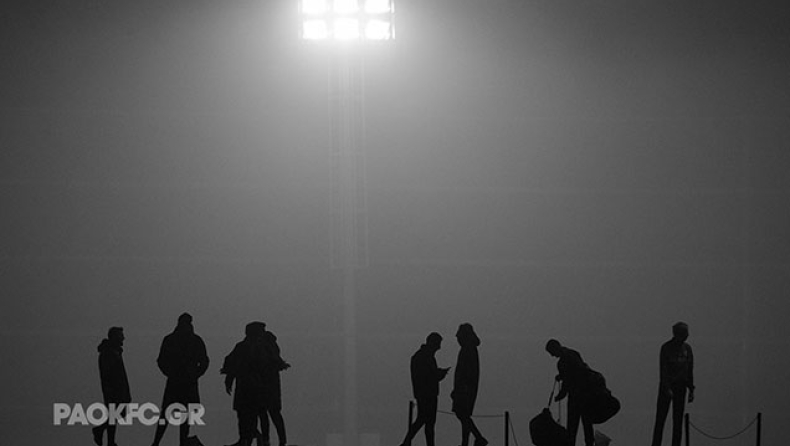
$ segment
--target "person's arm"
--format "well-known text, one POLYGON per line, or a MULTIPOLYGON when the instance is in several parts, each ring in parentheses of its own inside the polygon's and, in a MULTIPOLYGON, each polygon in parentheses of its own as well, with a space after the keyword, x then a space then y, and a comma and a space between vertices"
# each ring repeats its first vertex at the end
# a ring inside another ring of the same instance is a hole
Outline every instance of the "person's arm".
POLYGON ((695 400, 694 370, 694 359, 692 350, 691 346, 687 345, 688 355, 688 390, 689 388, 688 402, 691 403, 695 400))
POLYGON ((199 358, 197 369, 197 376, 198 378, 204 375, 207 370, 209 366, 209 359, 207 355, 207 350, 204 341, 200 338, 198 338, 199 358))
POLYGON ((162 342, 160 348, 159 354, 157 358, 157 365, 160 370, 165 376, 169 378, 172 373, 172 362, 171 355, 172 357, 167 336, 162 342))
POLYGON ((659 362, 660 374, 660 390, 665 393, 670 394, 672 393, 671 386, 669 380, 670 376, 670 372, 668 369, 669 365, 668 352, 668 345, 666 344, 661 347, 660 354, 659 362))

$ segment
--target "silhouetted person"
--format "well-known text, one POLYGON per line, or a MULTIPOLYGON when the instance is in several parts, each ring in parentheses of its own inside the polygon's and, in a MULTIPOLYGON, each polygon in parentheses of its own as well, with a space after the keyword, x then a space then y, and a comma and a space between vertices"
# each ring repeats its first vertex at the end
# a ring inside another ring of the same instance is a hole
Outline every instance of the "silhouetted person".
MULTIPOLYGON (((233 393, 233 409, 237 412, 239 439, 233 446, 250 446, 253 440, 257 435, 257 426, 259 419, 262 426, 268 426, 267 414, 265 404, 265 370, 269 354, 265 339, 265 324, 261 322, 251 322, 245 328, 245 338, 236 344, 231 353, 225 358, 221 373, 225 374, 225 387, 228 394, 233 393), (234 381, 236 385, 234 392, 233 387, 234 381)), ((259 437, 258 446, 269 443, 259 437)))
POLYGON ((456 334, 457 341, 461 348, 459 352, 454 375, 454 385, 451 397, 453 402, 452 409, 461 423, 462 431, 462 439, 461 446, 468 446, 470 432, 474 437, 474 446, 485 446, 488 442, 473 422, 472 417, 479 385, 479 361, 478 348, 480 341, 471 324, 465 323, 460 325, 456 334))
POLYGON ((688 402, 690 403, 694 401, 693 354, 690 345, 685 342, 689 335, 688 324, 679 322, 672 326, 673 338, 662 345, 660 352, 660 381, 657 402, 657 409, 652 442, 652 446, 661 446, 663 431, 670 404, 672 404, 672 446, 680 446, 682 437, 682 424, 685 408, 686 396, 688 388, 688 402))
MULTIPOLYGON (((282 407, 282 397, 280 372, 289 368, 291 366, 282 359, 276 336, 270 331, 264 331, 264 344, 267 350, 267 357, 266 366, 264 369, 264 388, 265 408, 274 426, 277 433, 279 445, 284 446, 287 444, 287 438, 284 420, 281 413, 282 407)), ((264 424, 262 419, 261 430, 264 444, 269 445, 269 432, 268 421, 264 424)))
POLYGON ((435 446, 435 426, 438 407, 439 384, 446 376, 449 368, 439 368, 436 363, 435 354, 441 347, 442 338, 440 334, 433 332, 427 336, 426 341, 411 358, 410 367, 413 395, 417 402, 417 418, 409 427, 401 446, 410 446, 412 440, 419 430, 424 427, 424 433, 426 441, 426 446, 435 446))
MULTIPOLYGON (((191 404, 196 404, 200 403, 198 380, 207 370, 209 362, 205 345, 201 337, 195 334, 191 315, 184 313, 178 317, 177 325, 172 333, 166 336, 163 340, 157 360, 158 367, 167 378, 161 409, 163 414, 171 404, 177 403, 187 407, 191 404)), ((157 424, 153 446, 159 446, 161 440, 169 423, 157 424)), ((183 422, 179 428, 179 444, 183 445, 189 434, 189 422, 183 422)))
MULTIPOLYGON (((98 348, 99 356, 98 360, 102 392, 105 405, 113 405, 127 404, 131 402, 129 383, 122 355, 123 345, 125 338, 122 327, 111 327, 108 332, 107 338, 102 340, 98 348)), ((116 428, 115 420, 108 419, 104 424, 92 428, 94 442, 99 446, 103 445, 103 435, 106 430, 108 446, 116 446, 115 440, 116 428)), ((122 414, 126 413, 124 408, 122 414)))
POLYGON ((554 401, 559 401, 568 396, 568 412, 567 427, 570 446, 575 445, 576 438, 580 420, 583 426, 585 446, 594 446, 594 430, 592 424, 584 414, 585 395, 587 379, 590 375, 590 369, 577 351, 563 346, 556 339, 552 339, 547 342, 545 349, 552 356, 558 358, 557 364, 558 374, 555 379, 561 382, 561 388, 554 401))

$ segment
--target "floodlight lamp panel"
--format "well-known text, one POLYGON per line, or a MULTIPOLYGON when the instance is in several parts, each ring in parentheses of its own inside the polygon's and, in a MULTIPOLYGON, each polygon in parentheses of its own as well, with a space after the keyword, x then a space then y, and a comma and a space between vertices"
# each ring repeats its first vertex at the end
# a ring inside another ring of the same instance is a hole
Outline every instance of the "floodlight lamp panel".
POLYGON ((383 14, 390 13, 392 10, 391 0, 365 0, 365 4, 364 9, 366 13, 371 14, 383 14))
POLYGON ((329 30, 327 24, 325 20, 307 20, 303 22, 302 35, 303 39, 308 40, 324 40, 328 39, 329 35, 329 30))
POLYGON ((359 24, 358 19, 346 18, 335 19, 333 33, 335 39, 343 41, 350 40, 354 40, 360 38, 359 24))
POLYGON ((329 9, 329 0, 301 0, 301 10, 303 14, 310 15, 316 15, 325 14, 329 9))
POLYGON ((359 4, 358 0, 334 0, 333 9, 334 13, 342 15, 347 14, 353 14, 359 12, 359 4))
POLYGON ((366 24, 365 31, 365 38, 368 40, 388 40, 392 38, 391 25, 389 22, 382 20, 371 20, 366 24))

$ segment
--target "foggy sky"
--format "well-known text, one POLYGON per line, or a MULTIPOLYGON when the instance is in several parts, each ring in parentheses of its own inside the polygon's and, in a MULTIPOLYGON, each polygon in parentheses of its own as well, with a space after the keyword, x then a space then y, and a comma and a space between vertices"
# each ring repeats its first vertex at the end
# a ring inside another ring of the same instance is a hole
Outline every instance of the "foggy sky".
MULTIPOLYGON (((432 330, 445 335, 439 366, 454 366, 457 350, 453 336, 459 323, 472 322, 481 338, 481 383, 477 414, 511 413, 518 444, 529 445, 528 422, 546 404, 555 372, 554 361, 542 348, 551 336, 580 351, 589 365, 602 372, 624 409, 601 428, 618 445, 646 443, 651 436, 658 377, 658 351, 678 319, 688 322, 696 358, 697 401, 688 407, 695 424, 718 436, 734 433, 763 411, 763 444, 777 445, 790 436, 790 368, 787 290, 790 285, 790 105, 788 12, 770 2, 698 1, 626 1, 396 0, 396 41, 358 49, 364 61, 369 265, 357 274, 360 432, 380 435, 382 446, 401 441, 410 393, 408 359, 432 330)), ((209 425, 194 430, 207 445, 235 442, 237 424, 217 370, 250 320, 263 320, 276 335, 291 369, 283 373, 284 414, 292 444, 320 445, 343 428, 343 277, 330 266, 330 131, 328 71, 332 48, 299 42, 295 1, 20 1, 3 6, 0 30, 0 286, 2 290, 0 443, 24 445, 57 439, 64 444, 88 444, 88 427, 52 427, 52 403, 89 403, 101 399, 95 348, 112 324, 126 327, 125 359, 134 401, 159 403, 165 383, 155 364, 159 344, 183 311, 191 312, 212 362, 200 385, 209 425)), ((438 444, 454 444, 460 434, 457 420, 444 414, 437 425, 438 444)), ((119 428, 120 445, 150 441, 152 428, 119 428)), ((479 423, 493 444, 503 444, 500 419, 479 423)), ((450 378, 442 384, 439 410, 450 410, 450 378)), ((753 444, 754 430, 732 444, 753 444)), ((695 434, 694 446, 714 443, 695 434)))

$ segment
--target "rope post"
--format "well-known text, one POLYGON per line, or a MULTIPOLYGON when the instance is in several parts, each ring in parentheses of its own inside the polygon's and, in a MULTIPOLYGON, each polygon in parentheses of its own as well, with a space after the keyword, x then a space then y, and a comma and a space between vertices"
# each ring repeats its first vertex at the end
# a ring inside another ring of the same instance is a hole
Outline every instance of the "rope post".
POLYGON ((758 411, 757 418, 757 425, 756 442, 756 446, 761 446, 761 438, 762 418, 762 413, 758 411))
POLYGON ((509 411, 505 411, 504 415, 505 419, 504 427, 505 431, 504 440, 504 446, 509 446, 509 437, 510 419, 510 415, 509 411))
POLYGON ((685 428, 685 444, 686 446, 690 446, 690 420, 689 415, 690 414, 686 413, 684 422, 685 428))

